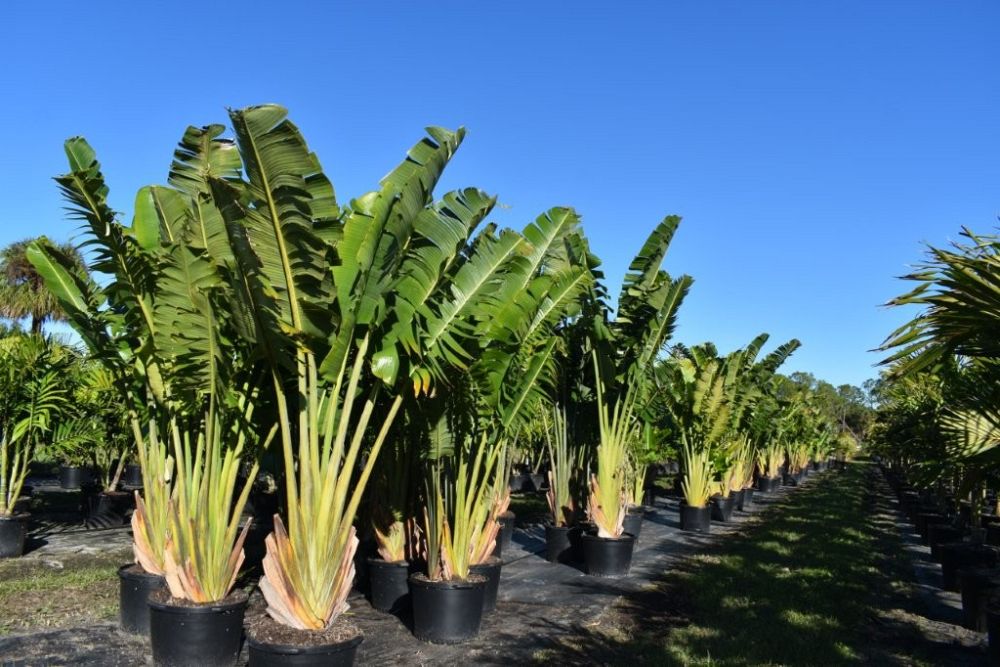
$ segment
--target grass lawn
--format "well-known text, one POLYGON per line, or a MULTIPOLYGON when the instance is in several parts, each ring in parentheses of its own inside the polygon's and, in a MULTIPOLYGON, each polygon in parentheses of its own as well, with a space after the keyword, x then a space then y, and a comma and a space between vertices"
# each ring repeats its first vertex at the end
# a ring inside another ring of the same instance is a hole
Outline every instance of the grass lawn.
POLYGON ((130 553, 120 551, 96 556, 71 555, 59 560, 13 559, 0 561, 0 636, 21 632, 74 626, 115 619, 118 611, 118 581, 115 570, 130 559, 130 553))
POLYGON ((642 594, 625 599, 589 631, 564 642, 564 649, 545 655, 545 660, 579 663, 682 665, 804 665, 873 664, 935 664, 935 660, 925 657, 920 635, 900 619, 901 578, 907 577, 900 542, 876 511, 879 502, 872 488, 872 465, 858 462, 842 473, 832 472, 790 495, 743 531, 687 560, 642 594))

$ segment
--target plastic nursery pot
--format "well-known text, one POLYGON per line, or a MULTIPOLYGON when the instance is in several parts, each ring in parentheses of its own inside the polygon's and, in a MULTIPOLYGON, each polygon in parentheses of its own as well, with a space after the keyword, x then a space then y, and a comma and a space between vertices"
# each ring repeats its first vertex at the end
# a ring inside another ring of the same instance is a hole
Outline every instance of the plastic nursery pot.
POLYGON ((20 514, 9 516, 0 516, 0 558, 6 558, 19 557, 23 555, 27 529, 27 515, 20 514))
POLYGON ((643 507, 633 507, 628 509, 623 524, 623 531, 628 534, 633 535, 637 543, 639 542, 644 513, 643 507))
POLYGON ((733 496, 724 497, 717 495, 710 498, 711 512, 711 518, 716 521, 729 522, 732 517, 734 502, 733 496))
POLYGON ((543 486, 546 485, 547 481, 545 475, 541 474, 531 473, 529 476, 531 483, 531 490, 535 491, 539 491, 543 490, 543 486))
POLYGON ((506 511, 498 517, 498 522, 500 526, 500 530, 498 534, 496 544, 493 555, 501 559, 504 551, 509 551, 511 543, 515 520, 515 514, 511 511, 506 511))
POLYGON ((583 536, 588 533, 596 533, 596 525, 585 521, 575 526, 575 530, 571 530, 569 534, 571 549, 569 556, 570 562, 575 563, 583 563, 583 536))
POLYGON ((143 487, 143 481, 141 467, 137 464, 131 463, 126 465, 121 477, 121 484, 126 487, 134 488, 143 487))
POLYGON ((392 613, 401 611, 407 607, 410 601, 409 579, 410 573, 410 564, 406 561, 388 562, 380 558, 371 557, 367 559, 368 569, 368 596, 373 608, 379 611, 392 613))
POLYGON ((931 555, 933 559, 940 563, 941 561, 941 546, 944 544, 962 541, 963 531, 950 525, 942 524, 935 524, 928 527, 928 539, 931 549, 931 555))
POLYGON ((59 467, 60 487, 66 490, 79 490, 89 479, 88 471, 84 467, 63 465, 59 467))
POLYGON ((413 632, 418 640, 440 644, 454 644, 467 640, 477 635, 480 629, 483 612, 483 600, 487 583, 486 578, 478 575, 470 575, 465 581, 432 581, 419 573, 410 576, 410 583, 413 611, 413 632))
POLYGON ((182 604, 173 604, 168 591, 164 589, 150 594, 150 638, 154 665, 166 667, 191 667, 235 665, 240 652, 247 595, 241 592, 234 593, 222 601, 202 605, 182 604))
POLYGON ((545 526, 546 548, 546 558, 549 562, 558 563, 571 563, 577 560, 574 548, 574 540, 579 543, 583 530, 577 526, 557 526, 549 524, 545 526))
POLYGON ((955 542, 941 545, 940 549, 943 584, 945 590, 956 592, 961 590, 959 570, 963 568, 980 567, 994 567, 998 561, 998 551, 992 547, 971 543, 955 542))
POLYGON ((585 534, 582 539, 585 569, 588 574, 601 577, 620 577, 628 574, 636 541, 634 536, 625 533, 619 538, 605 538, 595 535, 585 534))
POLYGON ((101 492, 89 499, 90 509, 89 514, 90 518, 103 517, 113 517, 120 525, 124 524, 126 515, 135 507, 133 494, 128 492, 101 492))
POLYGON ((985 527, 984 536, 984 542, 989 545, 996 546, 1000 546, 1000 525, 994 524, 990 524, 985 527))
POLYGON ((986 604, 989 596, 1000 590, 1000 568, 972 567, 959 570, 963 617, 963 626, 978 632, 986 632, 986 604))
POLYGON ((685 531, 705 533, 710 533, 711 517, 711 509, 708 505, 701 507, 693 507, 682 501, 679 508, 681 529, 685 531))
POLYGON ((749 511, 749 510, 753 503, 754 490, 752 487, 748 487, 742 490, 742 495, 739 502, 738 509, 742 511, 749 511))
POLYGON ((250 667, 349 667, 355 663, 357 649, 365 637, 356 627, 348 625, 338 632, 336 622, 332 631, 310 631, 287 628, 266 617, 248 625, 247 636, 249 663, 250 667))
POLYGON ((481 576, 486 579, 486 585, 483 597, 483 613, 489 613, 495 611, 501 574, 502 562, 500 558, 493 556, 484 563, 473 565, 469 568, 472 574, 481 576))
POLYGON ((163 576, 149 573, 143 570, 139 565, 129 563, 118 569, 118 574, 120 581, 119 608, 119 620, 121 629, 132 634, 150 635, 150 613, 149 598, 150 594, 165 587, 165 580, 163 576))
POLYGON ((733 499, 733 510, 742 509, 743 504, 744 492, 743 490, 731 492, 731 496, 733 499))
POLYGON ((780 487, 780 478, 776 477, 774 478, 762 477, 757 480, 758 490, 763 493, 771 493, 777 491, 780 487))

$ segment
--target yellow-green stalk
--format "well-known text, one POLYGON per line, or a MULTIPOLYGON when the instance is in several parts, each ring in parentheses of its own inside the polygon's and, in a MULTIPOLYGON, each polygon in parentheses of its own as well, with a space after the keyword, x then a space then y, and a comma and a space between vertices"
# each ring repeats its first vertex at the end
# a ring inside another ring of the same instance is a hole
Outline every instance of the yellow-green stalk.
POLYGON ((573 468, 573 458, 570 450, 565 407, 552 406, 552 422, 543 410, 542 415, 545 431, 545 440, 550 462, 550 469, 548 473, 549 483, 547 498, 554 526, 566 526, 571 522, 575 511, 575 505, 570 487, 573 468))
POLYGON ((274 532, 265 539, 266 551, 260 588, 268 604, 268 614, 279 622, 297 629, 316 630, 327 628, 348 608, 346 600, 355 577, 353 561, 358 542, 353 522, 366 485, 402 401, 401 394, 395 398, 371 442, 367 460, 357 477, 354 470, 369 430, 378 386, 366 396, 359 395, 360 376, 369 360, 366 354, 369 342, 367 335, 359 344, 348 374, 348 354, 344 356, 333 383, 320 380, 313 355, 300 351, 298 359, 298 393, 290 392, 294 400, 284 394, 279 381, 279 428, 285 462, 288 526, 276 515, 274 532), (297 418, 297 429, 293 437, 291 413, 297 418))
POLYGON ((705 449, 698 449, 686 444, 681 447, 684 467, 682 483, 682 491, 687 505, 691 507, 706 507, 712 494, 712 466, 709 452, 705 449))
POLYGON ((624 521, 627 509, 626 484, 627 457, 632 440, 638 437, 638 428, 634 421, 635 392, 631 383, 623 397, 617 399, 612 408, 606 402, 595 351, 593 355, 596 376, 599 429, 599 442, 595 453, 596 473, 591 476, 588 503, 588 513, 598 529, 598 537, 617 538, 624 533, 624 521))

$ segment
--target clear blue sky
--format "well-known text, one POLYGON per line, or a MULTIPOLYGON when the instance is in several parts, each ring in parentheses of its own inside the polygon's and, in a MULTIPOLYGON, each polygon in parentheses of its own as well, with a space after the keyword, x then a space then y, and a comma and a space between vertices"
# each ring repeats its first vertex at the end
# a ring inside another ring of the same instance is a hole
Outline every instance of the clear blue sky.
POLYGON ((129 213, 138 186, 164 181, 172 150, 186 125, 225 121, 225 107, 277 101, 289 107, 343 199, 370 189, 430 124, 468 127, 469 135, 441 188, 474 185, 498 194, 506 207, 496 218, 518 228, 551 205, 576 206, 614 287, 651 226, 669 212, 685 218, 666 265, 671 272, 693 274, 696 284, 681 313, 679 339, 692 343, 711 338, 727 351, 766 329, 776 342, 798 336, 805 344, 785 370, 807 370, 835 383, 859 383, 874 374, 871 349, 904 317, 877 307, 905 286, 894 278, 920 257, 922 241, 945 244, 964 224, 986 232, 1000 209, 1000 7, 996 1, 796 2, 355 2, 75 2, 6 3, 3 9, 0 181, 6 203, 0 224, 0 244, 40 233, 64 239, 72 230, 50 177, 65 170, 61 141, 83 133, 97 149, 112 189, 112 205, 129 213))

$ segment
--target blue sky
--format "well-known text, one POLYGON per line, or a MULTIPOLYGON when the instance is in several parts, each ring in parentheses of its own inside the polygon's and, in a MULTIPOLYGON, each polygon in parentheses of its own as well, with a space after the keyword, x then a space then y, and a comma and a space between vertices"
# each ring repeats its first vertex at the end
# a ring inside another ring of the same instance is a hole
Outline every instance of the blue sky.
POLYGON ((768 330, 774 343, 798 336, 804 344, 785 370, 807 370, 835 383, 858 383, 874 375, 872 349, 906 314, 877 308, 905 286, 894 279, 921 257, 921 242, 945 244, 965 225, 987 232, 1000 212, 1000 2, 801 2, 355 2, 175 2, 65 2, 7 3, 3 15, 0 179, 6 203, 0 224, 0 244, 41 233, 62 239, 73 231, 50 177, 65 170, 61 140, 82 133, 99 150, 116 209, 130 213, 137 188, 164 180, 173 147, 186 125, 225 121, 225 107, 276 101, 289 107, 343 199, 369 190, 429 125, 466 126, 470 132, 440 188, 474 185, 498 194, 505 207, 495 218, 518 228, 552 205, 576 206, 614 288, 653 224, 670 212, 685 216, 665 266, 697 279, 680 317, 679 339, 691 343, 712 339, 727 351, 768 330))

